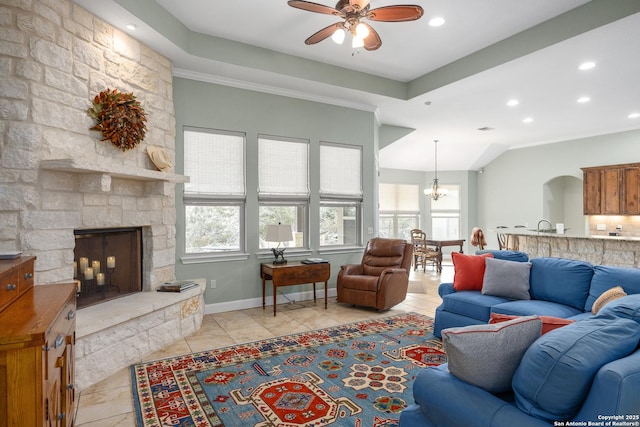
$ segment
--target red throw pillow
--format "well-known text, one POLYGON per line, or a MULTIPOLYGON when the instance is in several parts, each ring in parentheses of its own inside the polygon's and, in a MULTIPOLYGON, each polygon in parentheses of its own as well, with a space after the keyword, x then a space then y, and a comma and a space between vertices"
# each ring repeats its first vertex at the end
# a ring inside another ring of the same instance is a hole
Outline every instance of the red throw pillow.
POLYGON ((493 253, 487 253, 480 255, 466 255, 456 252, 452 252, 452 259, 454 267, 454 275, 453 286, 456 291, 474 290, 481 291, 483 285, 483 281, 485 269, 485 258, 489 257, 493 258, 493 253))
MULTIPOLYGON (((541 336, 550 331, 575 322, 574 320, 550 316, 538 316, 543 322, 541 336)), ((489 324, 493 324, 502 322, 523 316, 501 314, 499 313, 491 313, 490 317, 489 324)))

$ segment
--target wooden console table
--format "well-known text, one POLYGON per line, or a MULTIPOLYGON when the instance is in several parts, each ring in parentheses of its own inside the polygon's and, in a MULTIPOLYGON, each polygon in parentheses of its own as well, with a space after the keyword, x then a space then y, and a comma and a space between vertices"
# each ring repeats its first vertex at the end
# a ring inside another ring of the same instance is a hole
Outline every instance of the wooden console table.
POLYGON ((465 239, 438 240, 427 239, 426 241, 426 245, 435 247, 438 253, 437 262, 437 269, 438 273, 442 273, 442 247, 447 246, 459 246, 460 250, 460 253, 463 253, 463 246, 465 239))
POLYGON ((313 290, 314 302, 316 302, 316 282, 324 282, 324 287, 325 309, 327 309, 327 283, 330 276, 330 263, 305 264, 297 262, 290 262, 286 264, 261 264, 263 310, 265 309, 266 301, 266 280, 272 280, 273 288, 273 312, 276 317, 276 310, 277 288, 283 286, 298 285, 300 284, 313 283, 313 290))

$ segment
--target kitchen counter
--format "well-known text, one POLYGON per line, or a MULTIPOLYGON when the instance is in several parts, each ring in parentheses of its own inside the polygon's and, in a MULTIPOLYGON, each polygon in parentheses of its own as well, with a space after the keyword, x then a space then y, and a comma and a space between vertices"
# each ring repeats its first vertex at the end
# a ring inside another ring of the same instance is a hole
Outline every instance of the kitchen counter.
POLYGON ((540 232, 533 230, 518 228, 512 228, 508 229, 501 229, 499 232, 510 235, 519 236, 530 236, 543 237, 560 238, 583 239, 601 239, 623 241, 631 241, 640 242, 640 237, 634 236, 618 235, 620 236, 598 235, 589 235, 591 236, 580 235, 576 233, 572 233, 570 229, 563 234, 559 234, 554 232, 540 232))
POLYGON ((623 236, 594 235, 588 236, 572 234, 570 229, 564 234, 560 234, 548 232, 540 232, 519 228, 501 229, 502 233, 518 237, 519 250, 528 253, 530 258, 545 257, 557 257, 581 260, 587 261, 595 265, 606 265, 626 267, 640 267, 640 237, 630 236, 623 236))

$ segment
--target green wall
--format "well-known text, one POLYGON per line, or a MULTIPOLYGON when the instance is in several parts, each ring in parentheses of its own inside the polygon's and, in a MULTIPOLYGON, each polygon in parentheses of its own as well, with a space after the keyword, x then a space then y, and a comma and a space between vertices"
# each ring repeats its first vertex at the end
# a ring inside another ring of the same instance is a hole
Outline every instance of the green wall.
MULTIPOLYGON (((206 278, 208 286, 212 279, 216 280, 216 289, 207 288, 205 299, 209 312, 256 306, 262 297, 259 263, 271 261, 272 254, 258 250, 257 153, 257 135, 264 134, 308 139, 310 143, 310 237, 311 252, 287 255, 289 260, 302 259, 311 256, 320 256, 330 261, 332 273, 329 286, 335 288, 335 281, 340 265, 360 261, 363 248, 328 252, 318 252, 319 191, 319 141, 359 145, 363 146, 363 242, 374 236, 377 226, 377 128, 374 113, 203 82, 174 77, 174 100, 176 115, 176 171, 183 174, 183 127, 190 126, 245 132, 247 169, 246 178, 247 191, 246 206, 246 237, 247 259, 186 264, 181 259, 184 254, 184 209, 182 201, 183 185, 176 187, 176 257, 176 278, 181 279, 206 278), (373 234, 366 233, 371 226, 373 234)), ((285 292, 304 292, 311 289, 310 285, 283 288, 285 292)))

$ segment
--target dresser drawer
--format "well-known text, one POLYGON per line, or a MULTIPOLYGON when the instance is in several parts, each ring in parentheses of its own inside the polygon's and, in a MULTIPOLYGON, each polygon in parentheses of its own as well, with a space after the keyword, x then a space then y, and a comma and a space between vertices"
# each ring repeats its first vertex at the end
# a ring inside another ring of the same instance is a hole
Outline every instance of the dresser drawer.
POLYGON ((0 312, 10 306, 10 304, 34 286, 34 267, 35 257, 18 257, 20 258, 9 260, 0 260, 0 312))
POLYGON ((14 272, 3 275, 0 279, 0 309, 13 300, 18 297, 19 293, 19 271, 14 272))
POLYGON ((25 292, 29 289, 34 286, 34 259, 30 259, 32 260, 27 261, 20 265, 18 275, 18 283, 20 295, 25 292))

